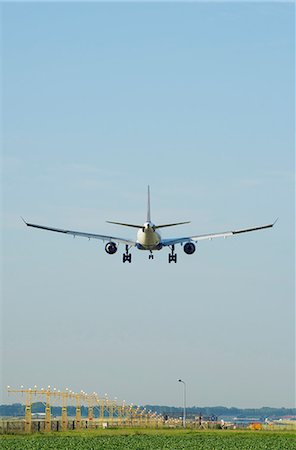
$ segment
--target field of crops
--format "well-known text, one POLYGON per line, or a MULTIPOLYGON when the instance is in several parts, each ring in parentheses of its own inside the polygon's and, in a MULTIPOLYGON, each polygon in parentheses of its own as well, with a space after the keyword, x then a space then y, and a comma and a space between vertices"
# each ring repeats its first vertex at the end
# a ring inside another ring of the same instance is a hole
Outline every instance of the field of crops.
POLYGON ((73 449, 82 450, 114 450, 118 449, 123 450, 161 450, 163 449, 172 450, 178 449, 199 450, 287 450, 296 449, 296 435, 288 432, 253 432, 219 431, 206 432, 202 431, 192 432, 171 431, 150 433, 146 431, 134 431, 133 433, 121 431, 121 433, 112 433, 112 430, 108 430, 108 434, 104 435, 96 432, 64 434, 60 434, 20 436, 0 436, 0 447, 2 450, 6 449, 21 450, 69 450, 73 449))

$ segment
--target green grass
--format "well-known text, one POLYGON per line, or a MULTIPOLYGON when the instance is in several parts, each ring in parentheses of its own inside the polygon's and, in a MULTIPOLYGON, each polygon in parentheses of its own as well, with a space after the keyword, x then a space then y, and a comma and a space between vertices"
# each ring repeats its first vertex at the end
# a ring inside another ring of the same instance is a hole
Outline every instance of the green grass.
POLYGON ((185 449, 192 450, 287 450, 296 449, 296 435, 290 432, 256 431, 228 431, 224 430, 212 431, 168 430, 146 430, 124 429, 112 430, 103 430, 73 431, 72 432, 43 434, 21 435, 4 435, 0 437, 0 448, 4 450, 8 449, 19 450, 69 450, 73 449, 82 450, 95 450, 99 449, 106 450, 160 450, 164 449, 171 450, 185 449))

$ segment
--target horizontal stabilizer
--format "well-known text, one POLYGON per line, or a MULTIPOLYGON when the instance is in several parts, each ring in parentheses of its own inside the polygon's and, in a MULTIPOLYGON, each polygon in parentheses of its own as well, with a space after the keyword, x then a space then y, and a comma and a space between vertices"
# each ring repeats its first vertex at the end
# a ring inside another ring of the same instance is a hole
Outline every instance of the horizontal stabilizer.
POLYGON ((117 222, 111 221, 106 221, 107 223, 119 225, 129 227, 136 228, 138 229, 143 227, 143 225, 128 224, 124 223, 117 222))
POLYGON ((187 222, 172 223, 168 224, 158 225, 154 227, 156 229, 168 227, 180 225, 187 224, 191 222, 189 221, 185 221, 187 222))

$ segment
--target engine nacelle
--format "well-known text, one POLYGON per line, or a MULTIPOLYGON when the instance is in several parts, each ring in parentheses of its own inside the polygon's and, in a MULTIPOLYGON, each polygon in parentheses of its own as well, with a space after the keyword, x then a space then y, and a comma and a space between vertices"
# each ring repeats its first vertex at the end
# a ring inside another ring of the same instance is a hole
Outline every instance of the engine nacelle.
POLYGON ((191 242, 187 242, 184 246, 184 251, 185 253, 190 255, 194 253, 196 249, 196 248, 195 244, 191 242))
POLYGON ((117 247, 116 243, 112 242, 108 242, 105 247, 105 251, 109 254, 115 254, 117 251, 117 247))

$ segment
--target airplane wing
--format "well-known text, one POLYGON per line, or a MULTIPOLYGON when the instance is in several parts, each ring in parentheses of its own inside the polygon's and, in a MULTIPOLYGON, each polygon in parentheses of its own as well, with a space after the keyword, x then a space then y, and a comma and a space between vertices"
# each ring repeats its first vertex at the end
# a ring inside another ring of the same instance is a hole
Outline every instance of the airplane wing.
POLYGON ((44 230, 57 232, 80 237, 85 237, 89 239, 96 239, 104 241, 114 241, 118 243, 121 243, 133 246, 135 246, 136 242, 128 239, 113 236, 109 235, 102 235, 98 234, 81 232, 77 231, 62 229, 56 228, 40 225, 29 223, 27 223, 22 217, 22 219, 27 226, 42 229, 44 230))
POLYGON ((168 246, 176 244, 181 244, 187 242, 196 242, 202 240, 210 240, 214 238, 224 237, 224 238, 232 236, 238 234, 249 232, 256 231, 273 227, 278 219, 274 222, 275 223, 255 227, 236 230, 216 233, 200 235, 186 237, 166 239, 162 239, 161 242, 164 246, 168 246))

